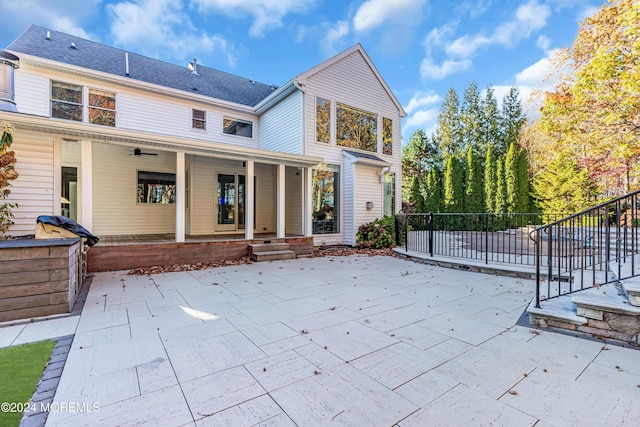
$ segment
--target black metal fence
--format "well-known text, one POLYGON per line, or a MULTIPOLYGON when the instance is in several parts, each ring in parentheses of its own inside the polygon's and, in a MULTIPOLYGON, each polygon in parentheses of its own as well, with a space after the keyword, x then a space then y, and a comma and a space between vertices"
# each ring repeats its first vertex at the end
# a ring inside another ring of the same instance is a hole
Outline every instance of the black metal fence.
POLYGON ((436 256, 463 258, 488 262, 500 262, 535 266, 536 255, 535 243, 528 235, 539 226, 560 219, 560 215, 493 213, 427 213, 425 214, 401 214, 396 216, 396 244, 408 251, 414 251, 436 256))
POLYGON ((612 200, 571 216, 537 227, 531 233, 531 238, 534 243, 536 264, 536 307, 540 308, 540 302, 566 294, 640 275, 635 256, 640 249, 639 233, 640 221, 639 191, 612 200))

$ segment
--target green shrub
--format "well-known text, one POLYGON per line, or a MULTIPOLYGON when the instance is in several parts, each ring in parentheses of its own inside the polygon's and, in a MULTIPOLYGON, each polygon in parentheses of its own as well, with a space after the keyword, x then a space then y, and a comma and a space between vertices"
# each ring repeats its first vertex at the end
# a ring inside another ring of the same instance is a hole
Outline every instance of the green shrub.
POLYGON ((380 249, 385 248, 390 248, 395 246, 395 225, 393 216, 385 216, 384 218, 375 220, 361 225, 357 232, 357 245, 362 248, 380 249))

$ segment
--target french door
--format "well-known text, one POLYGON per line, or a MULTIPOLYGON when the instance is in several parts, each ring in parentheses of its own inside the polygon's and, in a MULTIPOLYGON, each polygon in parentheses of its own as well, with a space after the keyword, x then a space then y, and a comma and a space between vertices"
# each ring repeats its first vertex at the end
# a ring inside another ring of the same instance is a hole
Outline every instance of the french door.
POLYGON ((216 231, 234 231, 244 229, 245 223, 245 176, 231 173, 217 173, 217 216, 216 231))

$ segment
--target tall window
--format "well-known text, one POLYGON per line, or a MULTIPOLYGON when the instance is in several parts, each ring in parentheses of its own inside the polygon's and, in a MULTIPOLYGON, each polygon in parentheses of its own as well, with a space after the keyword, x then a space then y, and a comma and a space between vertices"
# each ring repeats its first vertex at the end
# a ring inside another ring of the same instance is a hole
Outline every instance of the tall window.
POLYGON ((77 121, 82 121, 83 107, 82 101, 83 97, 83 90, 82 86, 55 81, 52 81, 51 92, 51 117, 77 121))
POLYGON ((93 89, 89 89, 89 99, 88 106, 89 122, 94 124, 115 127, 116 117, 116 98, 115 93, 93 89))
POLYGON ((313 216, 312 220, 313 228, 313 234, 322 234, 339 233, 339 227, 340 212, 339 205, 339 166, 331 165, 322 165, 313 170, 312 176, 313 192, 312 190, 313 216))
POLYGON ((363 111, 343 104, 337 103, 336 114, 336 141, 338 145, 363 150, 377 152, 377 144, 376 140, 377 136, 376 127, 377 118, 375 114, 363 111))
POLYGON ((383 154, 388 155, 393 155, 393 144, 392 146, 393 138, 392 123, 392 119, 387 118, 383 118, 383 146, 382 151, 383 149, 383 154))
POLYGON ((242 136, 252 138, 252 122, 244 120, 233 118, 228 117, 224 117, 223 122, 223 133, 228 134, 242 136))
POLYGON ((395 213, 395 175, 396 174, 392 173, 385 174, 383 202, 383 216, 393 216, 395 213))
POLYGON ((331 134, 330 127, 330 118, 331 102, 327 100, 320 98, 316 98, 316 138, 317 142, 324 143, 330 143, 330 138, 331 134))
POLYGON ((194 129, 198 129, 205 130, 206 128, 206 112, 201 110, 193 109, 192 112, 192 128, 194 129))

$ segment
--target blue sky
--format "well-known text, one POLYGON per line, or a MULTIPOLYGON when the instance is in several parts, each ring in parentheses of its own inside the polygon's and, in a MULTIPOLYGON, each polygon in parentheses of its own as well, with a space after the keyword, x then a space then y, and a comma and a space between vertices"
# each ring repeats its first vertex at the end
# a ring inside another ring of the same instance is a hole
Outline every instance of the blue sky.
POLYGON ((241 76, 250 76, 263 83, 281 85, 291 78, 357 42, 361 43, 408 114, 403 121, 403 142, 417 127, 431 132, 437 120, 438 110, 449 88, 454 87, 461 96, 471 81, 476 81, 481 90, 493 84, 499 101, 511 85, 518 85, 525 103, 533 90, 544 88, 549 59, 556 49, 570 46, 577 33, 579 21, 596 12, 605 0, 459 0, 148 0, 2 0, 0 7, 0 46, 5 47, 32 23, 177 64, 185 64, 195 56, 199 63, 241 76))

